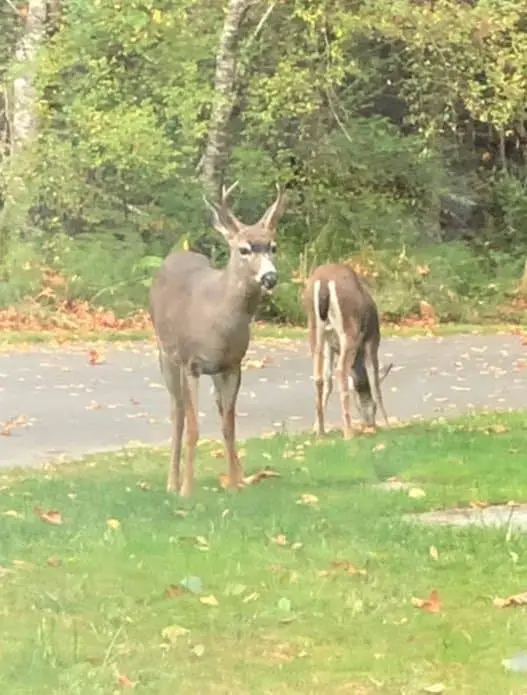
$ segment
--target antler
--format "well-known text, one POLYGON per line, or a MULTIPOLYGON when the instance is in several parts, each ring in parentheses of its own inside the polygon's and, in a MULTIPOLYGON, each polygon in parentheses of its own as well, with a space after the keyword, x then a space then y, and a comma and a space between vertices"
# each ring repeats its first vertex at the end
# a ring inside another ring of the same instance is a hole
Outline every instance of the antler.
POLYGON ((279 184, 276 182, 277 197, 261 218, 260 223, 261 224, 270 231, 275 229, 279 218, 283 210, 284 194, 279 184))
POLYGON ((242 225, 241 223, 232 212, 228 206, 227 202, 229 196, 238 185, 238 179, 227 188, 222 184, 220 197, 219 201, 212 203, 203 195, 204 202, 213 214, 213 223, 215 228, 228 238, 237 233, 242 225))
POLYGON ((232 192, 238 185, 239 181, 237 179, 227 190, 225 186, 226 185, 222 185, 221 198, 221 204, 225 205, 229 196, 232 192))

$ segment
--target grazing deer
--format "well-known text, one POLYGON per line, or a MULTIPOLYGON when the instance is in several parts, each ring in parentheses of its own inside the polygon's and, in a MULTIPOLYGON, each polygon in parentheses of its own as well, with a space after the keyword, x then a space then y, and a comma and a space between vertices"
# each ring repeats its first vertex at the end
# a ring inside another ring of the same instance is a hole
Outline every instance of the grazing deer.
POLYGON ((303 303, 308 315, 309 337, 316 391, 316 415, 315 430, 318 435, 324 435, 324 416, 328 401, 333 389, 333 373, 337 356, 336 375, 339 385, 343 423, 344 437, 348 439, 351 434, 351 425, 349 407, 349 393, 350 381, 354 392, 356 406, 364 425, 375 427, 376 410, 378 406, 387 425, 388 421, 382 398, 380 386, 393 365, 389 365, 379 374, 378 352, 380 341, 380 329, 378 312, 374 301, 355 272, 347 266, 340 264, 326 264, 317 267, 308 279, 303 295, 303 303))
POLYGON ((276 249, 275 237, 277 223, 283 208, 284 197, 278 185, 276 199, 256 224, 247 226, 237 219, 227 205, 227 200, 238 181, 227 190, 223 187, 220 203, 211 203, 204 197, 206 204, 212 212, 214 228, 226 238, 230 248, 229 262, 224 270, 214 269, 204 255, 189 251, 170 253, 157 273, 150 290, 150 312, 158 343, 160 368, 171 399, 172 445, 167 491, 177 491, 183 496, 189 495, 193 489, 195 448, 199 437, 198 412, 198 395, 199 379, 202 374, 211 376, 221 422, 227 460, 230 486, 235 488, 242 482, 243 473, 236 449, 235 434, 235 408, 241 381, 241 364, 250 342, 250 325, 263 291, 270 291, 277 283, 277 273, 273 260, 276 249), (186 451, 184 471, 180 477, 180 463, 185 422, 186 426, 186 451))

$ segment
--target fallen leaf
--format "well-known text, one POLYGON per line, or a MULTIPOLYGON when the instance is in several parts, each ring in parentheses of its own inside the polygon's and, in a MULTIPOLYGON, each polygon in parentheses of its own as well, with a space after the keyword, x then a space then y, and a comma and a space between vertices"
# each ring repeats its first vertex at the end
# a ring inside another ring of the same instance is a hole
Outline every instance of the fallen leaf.
POLYGON ((88 363, 93 366, 104 363, 104 359, 102 356, 97 350, 93 349, 90 349, 88 355, 88 363))
POLYGON ((167 588, 164 593, 164 597, 167 598, 172 598, 180 596, 184 593, 184 588, 180 585, 176 585, 172 584, 167 587, 167 588))
POLYGON ((514 672, 527 672, 527 652, 519 652, 509 659, 503 659, 502 663, 506 670, 514 672))
POLYGON ((253 485, 258 483, 266 479, 272 478, 276 478, 280 477, 280 473, 269 468, 264 468, 259 471, 248 476, 244 477, 243 482, 247 485, 253 485))
POLYGON ((203 656, 205 652, 205 648, 203 644, 197 644, 193 646, 192 650, 191 650, 194 655, 198 657, 202 657, 203 656))
POLYGON ((61 559, 57 557, 49 557, 47 560, 47 565, 51 567, 57 567, 61 565, 62 563, 61 559))
POLYGON ((421 488, 413 487, 408 490, 408 495, 410 498, 417 499, 422 498, 426 496, 426 492, 421 488))
POLYGON ((136 682, 131 681, 126 674, 118 674, 118 686, 123 689, 126 688, 135 688, 136 682))
POLYGON ((203 585, 202 581, 199 577, 193 576, 188 576, 181 580, 180 585, 185 589, 186 589, 192 593, 197 594, 201 593, 203 590, 203 585))
POLYGON ((286 612, 290 612, 291 610, 291 600, 285 597, 283 597, 279 599, 278 604, 278 609, 281 611, 286 612))
POLYGON ((287 546, 288 544, 287 537, 283 534, 279 534, 276 536, 271 538, 271 541, 277 545, 282 546, 287 546))
POLYGON ((216 449, 215 449, 210 452, 210 455, 215 458, 224 458, 225 454, 224 450, 220 448, 216 449))
POLYGON ((437 590, 433 589, 427 599, 423 599, 412 597, 411 601, 414 606, 421 609, 426 612, 431 613, 439 613, 441 609, 439 597, 437 590))
POLYGON ((292 543, 290 547, 291 547, 291 550, 295 551, 300 549, 305 545, 301 542, 297 541, 293 543, 292 543))
POLYGON ((164 640, 172 644, 175 644, 179 638, 188 634, 189 630, 185 628, 178 625, 172 625, 166 627, 161 631, 161 635, 164 640))
POLYGON ((118 530, 119 529, 121 525, 119 520, 114 518, 111 518, 107 520, 107 525, 110 529, 114 530, 118 530))
POLYGON ((383 443, 378 443, 378 444, 374 446, 372 450, 373 452, 377 452, 385 449, 386 447, 387 446, 383 443))
POLYGON ((527 605, 527 592, 523 592, 523 593, 512 595, 506 598, 502 598, 496 597, 493 601, 493 605, 497 607, 513 607, 527 605))
POLYGON ((296 502, 296 504, 308 505, 312 505, 317 504, 319 500, 318 497, 312 494, 308 493, 303 493, 300 497, 296 502))
POLYGON ((2 512, 2 516, 8 517, 12 518, 23 519, 24 517, 21 513, 15 510, 8 510, 4 512, 2 512))
POLYGON ((13 430, 18 427, 27 426, 28 424, 28 419, 22 415, 18 415, 8 419, 7 421, 0 423, 0 436, 11 436, 13 430))
POLYGON ((432 559, 437 560, 439 559, 439 553, 436 547, 432 545, 431 545, 429 549, 429 554, 432 559))
POLYGON ((211 595, 204 596, 200 597, 200 602, 205 605, 212 606, 217 606, 220 604, 219 603, 215 596, 211 594, 211 595))
POLYGON ((257 600, 260 596, 258 592, 254 592, 244 597, 242 601, 244 603, 248 603, 257 600))
POLYGON ((56 510, 43 511, 37 504, 34 508, 35 514, 43 521, 53 525, 61 525, 63 522, 62 514, 56 510))
POLYGON ((426 686, 423 688, 423 692, 436 695, 440 695, 441 693, 445 692, 445 685, 441 683, 436 683, 429 686, 426 686))
POLYGON ((348 561, 344 560, 345 561, 336 561, 332 562, 332 566, 336 569, 340 569, 344 570, 347 574, 354 575, 360 575, 365 576, 368 572, 362 568, 358 568, 348 561))

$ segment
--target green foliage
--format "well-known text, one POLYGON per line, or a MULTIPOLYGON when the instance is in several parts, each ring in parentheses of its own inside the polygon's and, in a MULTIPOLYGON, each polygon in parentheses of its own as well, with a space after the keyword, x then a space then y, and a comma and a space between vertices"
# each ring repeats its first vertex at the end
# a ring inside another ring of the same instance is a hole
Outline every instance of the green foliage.
MULTIPOLYGON (((527 255, 527 213, 523 152, 526 136, 524 87, 527 76, 526 9, 510 0, 480 0, 474 3, 440 0, 431 5, 404 0, 389 4, 374 0, 354 3, 301 0, 295 3, 277 3, 263 22, 264 4, 251 4, 240 31, 235 105, 228 134, 228 179, 242 182, 233 207, 242 219, 253 222, 269 202, 276 180, 288 185, 289 207, 279 227, 283 283, 262 307, 262 316, 299 320, 298 286, 289 280, 303 257, 309 264, 360 255, 365 249, 376 258, 379 295, 388 312, 398 315, 415 309, 422 298, 431 302, 442 317, 460 317, 505 299, 527 255), (440 226, 445 197, 459 194, 487 216, 484 225, 440 226), (428 276, 417 276, 411 268, 422 261, 433 269, 428 276)), ((190 0, 169 4, 156 0, 99 0, 89 3, 73 0, 63 5, 61 18, 41 49, 35 70, 40 126, 39 138, 23 161, 21 173, 26 186, 23 209, 10 211, 5 220, 11 242, 4 264, 10 283, 0 298, 4 304, 34 290, 34 280, 16 264, 19 255, 38 253, 41 261, 69 277, 66 294, 126 310, 145 302, 148 279, 157 260, 185 240, 223 264, 226 248, 211 229, 196 170, 204 149, 214 91, 215 57, 224 14, 221 4, 190 0)), ((15 45, 23 29, 22 19, 4 8, 0 17, 2 74, 15 65, 15 45)), ((8 199, 8 169, 0 170, 1 194, 8 199)))

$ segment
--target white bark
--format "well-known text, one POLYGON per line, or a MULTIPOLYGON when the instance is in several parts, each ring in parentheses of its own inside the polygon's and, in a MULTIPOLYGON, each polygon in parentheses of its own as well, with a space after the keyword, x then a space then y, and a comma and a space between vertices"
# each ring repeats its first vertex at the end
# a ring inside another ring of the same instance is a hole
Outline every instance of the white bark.
POLYGON ((37 132, 37 118, 36 114, 37 96, 34 84, 34 65, 38 50, 44 38, 46 25, 46 0, 29 0, 25 22, 24 31, 16 47, 15 56, 15 75, 13 83, 13 90, 11 124, 11 140, 12 156, 14 155, 34 138, 37 132))
POLYGON ((216 66, 214 86, 214 97, 213 101, 206 147, 201 163, 201 176, 208 193, 214 201, 218 199, 222 181, 222 177, 225 161, 229 125, 236 94, 236 72, 237 52, 243 19, 253 0, 229 0, 216 56, 216 66))

